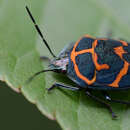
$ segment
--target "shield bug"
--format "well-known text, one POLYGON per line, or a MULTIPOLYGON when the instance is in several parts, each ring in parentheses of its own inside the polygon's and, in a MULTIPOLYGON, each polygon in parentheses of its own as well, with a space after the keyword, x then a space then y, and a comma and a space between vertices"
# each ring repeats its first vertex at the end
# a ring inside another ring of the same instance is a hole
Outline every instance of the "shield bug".
POLYGON ((44 72, 51 71, 64 74, 69 78, 76 84, 75 87, 71 86, 69 86, 59 83, 55 83, 47 90, 49 91, 56 87, 68 89, 74 91, 84 90, 85 94, 100 103, 107 107, 112 115, 113 118, 117 117, 116 116, 112 109, 110 105, 105 102, 104 100, 106 100, 110 102, 114 102, 124 104, 130 104, 130 102, 119 100, 112 99, 108 94, 107 92, 110 90, 125 90, 130 88, 130 44, 122 40, 117 40, 102 38, 94 38, 88 35, 86 35, 81 38, 77 41, 73 43, 70 44, 62 50, 58 56, 55 56, 44 37, 34 19, 32 15, 27 6, 26 5, 26 9, 31 19, 34 24, 37 31, 38 32, 53 58, 54 59, 50 60, 49 69, 45 70, 43 70, 34 74, 29 80, 30 81, 36 76, 44 72), (100 90, 103 95, 104 99, 98 97, 93 94, 92 95, 92 90, 100 90))

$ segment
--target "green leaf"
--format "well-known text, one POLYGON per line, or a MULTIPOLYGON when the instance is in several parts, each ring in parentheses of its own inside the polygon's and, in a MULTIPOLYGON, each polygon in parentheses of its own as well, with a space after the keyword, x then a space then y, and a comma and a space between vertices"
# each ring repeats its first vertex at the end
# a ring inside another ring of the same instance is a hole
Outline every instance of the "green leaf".
MULTIPOLYGON (((56 1, 43 0, 35 1, 37 0, 26 1, 24 0, 20 1, 16 0, 6 1, 1 0, 0 2, 1 6, 0 11, 0 73, 0 79, 5 81, 13 89, 18 92, 22 92, 23 95, 31 102, 35 104, 41 112, 47 116, 52 119, 56 119, 61 126, 65 130, 105 130, 125 130, 130 129, 129 119, 130 113, 130 109, 124 105, 112 104, 113 110, 118 114, 119 118, 116 120, 112 120, 110 113, 102 106, 94 101, 90 99, 82 92, 71 92, 66 90, 62 90, 56 89, 48 94, 46 88, 50 87, 54 82, 62 82, 66 84, 71 83, 68 79, 63 76, 55 74, 49 72, 39 76, 32 81, 28 86, 24 84, 26 80, 36 72, 46 68, 46 63, 39 60, 40 55, 50 56, 48 51, 41 41, 25 9, 25 6, 28 5, 40 26, 43 31, 46 38, 53 51, 57 54, 66 44, 76 40, 80 37, 87 33, 88 34, 99 37, 107 37, 108 32, 112 32, 114 38, 119 38, 123 39, 130 40, 129 36, 130 32, 130 17, 127 12, 130 12, 130 7, 129 9, 130 1, 128 0, 123 1, 121 0, 114 0, 116 1, 108 0, 105 1, 101 0, 89 0, 85 1, 71 0, 54 0, 56 1)), ((129 97, 127 92, 123 93, 113 92, 112 95, 116 98, 121 98, 126 100, 130 100, 130 95, 129 97)))

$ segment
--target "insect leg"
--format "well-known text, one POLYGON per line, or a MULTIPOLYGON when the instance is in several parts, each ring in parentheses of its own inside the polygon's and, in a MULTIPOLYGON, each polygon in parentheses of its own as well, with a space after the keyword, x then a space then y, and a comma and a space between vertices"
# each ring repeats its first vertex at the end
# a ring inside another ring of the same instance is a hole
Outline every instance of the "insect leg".
POLYGON ((102 92, 106 100, 112 102, 116 102, 117 103, 130 105, 130 102, 121 100, 116 100, 111 98, 107 92, 104 91, 102 92))
POLYGON ((113 111, 110 105, 105 102, 99 98, 93 95, 88 91, 86 91, 86 95, 90 97, 96 101, 100 103, 106 107, 112 115, 112 118, 116 118, 117 117, 113 111))
POLYGON ((49 91, 57 87, 60 88, 68 89, 73 91, 77 91, 81 89, 77 87, 68 86, 63 84, 58 83, 54 83, 49 89, 48 87, 48 91, 49 91))

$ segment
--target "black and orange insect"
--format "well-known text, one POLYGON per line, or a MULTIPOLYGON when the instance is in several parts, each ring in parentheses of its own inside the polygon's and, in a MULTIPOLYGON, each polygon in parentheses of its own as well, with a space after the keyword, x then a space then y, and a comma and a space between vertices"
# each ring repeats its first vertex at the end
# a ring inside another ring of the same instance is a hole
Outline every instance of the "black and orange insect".
POLYGON ((37 31, 41 37, 43 41, 53 57, 53 58, 54 59, 50 60, 49 69, 47 70, 43 70, 34 74, 29 80, 30 81, 36 76, 44 72, 51 71, 64 74, 69 78, 76 84, 75 87, 71 86, 69 86, 59 83, 55 83, 47 90, 49 91, 56 87, 68 89, 74 91, 84 90, 87 96, 88 96, 106 106, 111 113, 113 118, 117 116, 115 114, 112 110, 111 106, 108 104, 102 99, 96 96, 91 93, 92 90, 100 90, 104 97, 107 101, 120 103, 125 104, 130 104, 130 102, 112 99, 108 94, 108 90, 125 90, 130 88, 130 44, 122 40, 116 40, 104 38, 94 38, 88 35, 86 35, 81 38, 77 41, 68 45, 68 46, 63 49, 57 57, 54 54, 50 48, 48 44, 35 21, 31 13, 28 8, 27 6, 26 9, 29 15, 35 26, 37 31))

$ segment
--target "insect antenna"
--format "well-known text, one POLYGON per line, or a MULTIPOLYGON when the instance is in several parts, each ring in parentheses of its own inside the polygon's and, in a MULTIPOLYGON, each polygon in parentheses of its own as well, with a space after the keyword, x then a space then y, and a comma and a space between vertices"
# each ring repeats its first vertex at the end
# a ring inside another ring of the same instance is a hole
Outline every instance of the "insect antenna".
POLYGON ((51 70, 42 70, 38 72, 37 72, 30 77, 26 82, 26 84, 30 83, 35 77, 42 73, 50 71, 56 71, 53 69, 49 69, 51 70))
POLYGON ((26 5, 26 9, 32 21, 33 22, 36 29, 38 33, 42 39, 49 51, 54 58, 56 57, 49 46, 47 42, 43 36, 43 35, 40 29, 35 20, 30 11, 28 7, 26 5))

